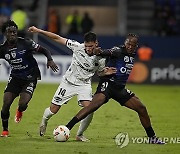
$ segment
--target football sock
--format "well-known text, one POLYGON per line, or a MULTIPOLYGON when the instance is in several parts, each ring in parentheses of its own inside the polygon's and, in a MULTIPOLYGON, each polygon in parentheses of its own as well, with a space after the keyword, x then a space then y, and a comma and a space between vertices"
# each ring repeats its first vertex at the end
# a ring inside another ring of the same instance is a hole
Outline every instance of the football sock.
POLYGON ((70 131, 74 125, 80 121, 76 116, 72 118, 72 119, 66 126, 70 131))
POLYGON ((145 130, 146 132, 148 137, 151 137, 155 136, 155 133, 152 127, 150 125, 147 129, 146 127, 145 130))
POLYGON ((27 104, 21 104, 20 106, 19 104, 18 111, 21 112, 22 112, 26 110, 28 106, 27 104))
POLYGON ((2 121, 3 131, 8 131, 8 120, 10 115, 9 110, 7 114, 4 114, 1 110, 1 117, 2 121))
POLYGON ((77 136, 81 136, 83 133, 88 127, 91 122, 93 117, 93 113, 90 114, 85 118, 82 120, 81 121, 77 134, 77 136))
POLYGON ((48 108, 45 109, 42 120, 42 124, 45 125, 46 125, 47 121, 54 115, 53 111, 52 113, 49 106, 48 108))

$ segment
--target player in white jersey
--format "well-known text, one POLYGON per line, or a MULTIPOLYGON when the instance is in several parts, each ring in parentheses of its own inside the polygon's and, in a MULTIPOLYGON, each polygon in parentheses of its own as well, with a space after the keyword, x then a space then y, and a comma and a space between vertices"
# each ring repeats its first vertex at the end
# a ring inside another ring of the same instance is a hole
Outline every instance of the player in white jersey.
MULTIPOLYGON (((98 46, 97 37, 96 39, 96 34, 92 32, 86 33, 84 37, 84 43, 80 43, 76 41, 64 38, 60 36, 53 33, 42 30, 33 26, 29 28, 30 33, 31 32, 35 32, 40 33, 44 35, 61 44, 65 45, 72 50, 73 54, 72 61, 70 66, 63 77, 62 81, 53 97, 50 107, 46 108, 43 115, 42 120, 40 127, 40 134, 42 137, 45 133, 47 125, 48 120, 55 114, 57 113, 63 104, 68 102, 73 96, 77 95, 79 105, 83 107, 85 107, 89 105, 92 99, 92 95, 91 80, 92 77, 96 71, 100 74, 98 75, 110 74, 114 73, 117 71, 113 68, 105 68, 104 70, 105 63, 105 59, 99 58, 98 56, 94 55, 93 56, 93 52, 94 48, 98 46)), ((76 140, 81 141, 89 141, 88 139, 83 136, 83 133, 87 128, 92 120, 93 114, 91 114, 82 120, 77 133, 76 140)))

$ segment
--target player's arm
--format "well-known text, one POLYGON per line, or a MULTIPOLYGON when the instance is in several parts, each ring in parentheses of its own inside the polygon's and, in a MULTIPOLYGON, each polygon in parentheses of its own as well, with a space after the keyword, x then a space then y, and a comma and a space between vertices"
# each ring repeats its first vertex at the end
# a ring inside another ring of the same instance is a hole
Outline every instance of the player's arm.
POLYGON ((59 70, 58 67, 53 60, 52 56, 51 55, 50 51, 43 47, 39 46, 39 49, 38 47, 37 52, 39 52, 43 54, 47 57, 47 68, 49 68, 49 67, 55 72, 57 72, 59 70))
POLYGON ((102 76, 114 74, 117 72, 116 68, 112 67, 105 67, 106 59, 101 57, 100 56, 99 62, 98 60, 99 66, 97 71, 97 75, 100 76, 102 76))
POLYGON ((63 44, 61 45, 66 45, 67 39, 60 36, 54 33, 43 30, 38 28, 34 26, 30 26, 32 27, 29 27, 28 31, 34 33, 39 33, 44 35, 45 36, 46 36, 55 41, 58 43, 63 44))
POLYGON ((58 70, 58 67, 57 66, 54 62, 52 57, 50 51, 43 47, 38 44, 31 39, 26 38, 28 39, 25 40, 27 51, 36 52, 36 53, 38 52, 44 54, 47 58, 47 68, 49 68, 49 67, 55 72, 59 71, 58 70))
POLYGON ((58 67, 53 60, 51 55, 50 51, 45 48, 40 46, 37 51, 43 54, 47 57, 47 68, 51 67, 50 68, 55 72, 58 72, 59 68, 58 67))
POLYGON ((98 76, 103 76, 115 74, 117 71, 117 69, 113 67, 106 67, 101 71, 99 71, 97 72, 98 76))
POLYGON ((99 47, 97 48, 95 48, 93 52, 94 52, 95 55, 105 57, 119 57, 119 56, 121 52, 120 53, 120 48, 116 48, 115 50, 115 48, 109 49, 102 49, 99 47))

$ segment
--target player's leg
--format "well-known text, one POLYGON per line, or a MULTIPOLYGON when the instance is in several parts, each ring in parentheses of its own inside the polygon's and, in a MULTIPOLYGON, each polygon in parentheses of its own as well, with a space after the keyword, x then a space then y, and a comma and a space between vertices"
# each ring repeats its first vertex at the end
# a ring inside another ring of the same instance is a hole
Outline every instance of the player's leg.
POLYGON ((15 119, 14 119, 16 123, 19 123, 21 121, 23 114, 23 112, 27 109, 29 101, 31 100, 32 96, 31 94, 25 92, 21 92, 23 93, 20 93, 20 97, 17 110, 16 111, 15 119))
POLYGON ((95 111, 103 105, 106 99, 106 96, 102 93, 97 93, 99 94, 95 94, 93 98, 91 103, 87 106, 80 110, 76 116, 74 117, 73 118, 73 119, 65 126, 71 130, 75 124, 82 120, 83 119, 87 116, 95 111))
POLYGON ((45 134, 47 126, 48 120, 54 115, 58 112, 61 107, 62 106, 58 105, 51 103, 50 107, 46 108, 44 112, 40 126, 40 136, 43 136, 45 134))
POLYGON ((155 135, 155 134, 151 126, 151 124, 149 116, 146 108, 136 96, 134 96, 128 100, 124 105, 125 105, 125 107, 129 108, 137 112, 140 119, 142 125, 145 129, 147 133, 148 136, 151 137, 155 135))
POLYGON ((30 81, 22 80, 21 82, 19 81, 21 83, 19 83, 21 87, 20 98, 19 97, 18 107, 16 111, 15 119, 14 119, 16 123, 19 123, 20 122, 22 118, 23 112, 27 109, 29 101, 31 100, 33 93, 36 87, 37 81, 37 80, 30 81))
MULTIPOLYGON (((88 106, 91 102, 92 98, 92 88, 90 84, 86 85, 77 86, 77 90, 78 96, 77 94, 78 102, 79 106, 84 107, 88 106)), ((81 120, 79 128, 77 132, 76 140, 81 141, 87 142, 89 141, 83 134, 84 132, 88 127, 91 122, 93 117, 93 113, 90 114, 85 118, 81 120)))
POLYGON ((146 108, 141 102, 138 97, 134 96, 128 100, 124 105, 128 108, 133 110, 137 112, 139 116, 140 121, 146 132, 148 137, 149 137, 150 141, 150 143, 160 144, 164 144, 164 142, 163 142, 157 138, 153 129, 151 125, 150 117, 149 116, 146 108))
POLYGON ((43 136, 45 134, 48 122, 49 119, 58 112, 62 105, 70 100, 75 94, 74 94, 72 85, 67 82, 64 80, 62 80, 61 83, 57 89, 55 93, 51 102, 51 103, 50 107, 46 108, 42 117, 41 123, 40 126, 40 136, 43 136))
POLYGON ((4 95, 3 100, 3 104, 1 112, 1 116, 2 122, 3 131, 1 135, 2 136, 8 137, 7 136, 9 135, 8 126, 8 122, 10 114, 9 109, 10 111, 10 107, 14 100, 17 96, 18 95, 10 92, 5 92, 4 95))
POLYGON ((79 111, 77 115, 74 117, 73 118, 66 126, 71 130, 75 124, 79 122, 79 121, 83 119, 87 116, 95 111, 99 108, 106 102, 108 102, 109 98, 110 98, 110 94, 109 93, 111 88, 111 84, 110 84, 106 81, 100 80, 97 88, 96 93, 93 98, 90 104, 79 111))
MULTIPOLYGON (((81 141, 87 142, 90 140, 86 138, 83 134, 84 132, 88 127, 91 122, 93 117, 93 113, 90 114, 85 118, 81 120, 79 128, 77 132, 76 140, 81 141)), ((89 106, 88 105, 92 102, 88 101, 82 101, 79 103, 81 103, 83 107, 89 106)))

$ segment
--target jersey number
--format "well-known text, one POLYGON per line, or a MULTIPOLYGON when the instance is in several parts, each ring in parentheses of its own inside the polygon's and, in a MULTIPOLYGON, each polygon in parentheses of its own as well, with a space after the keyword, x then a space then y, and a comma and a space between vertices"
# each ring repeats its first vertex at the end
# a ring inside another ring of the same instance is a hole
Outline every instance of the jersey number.
POLYGON ((101 86, 101 91, 105 91, 108 86, 108 82, 103 82, 101 86))
POLYGON ((60 90, 58 94, 59 95, 64 96, 66 91, 65 89, 60 88, 60 90))

